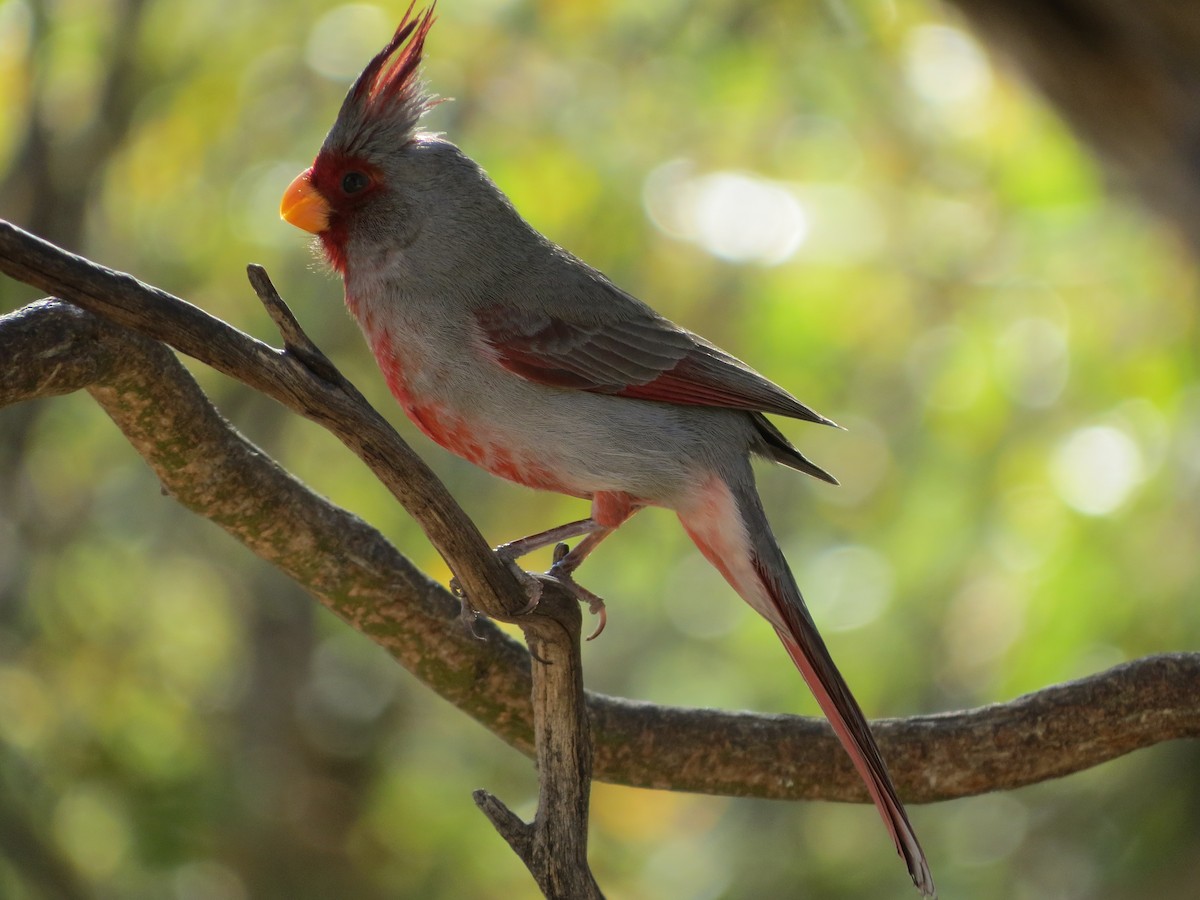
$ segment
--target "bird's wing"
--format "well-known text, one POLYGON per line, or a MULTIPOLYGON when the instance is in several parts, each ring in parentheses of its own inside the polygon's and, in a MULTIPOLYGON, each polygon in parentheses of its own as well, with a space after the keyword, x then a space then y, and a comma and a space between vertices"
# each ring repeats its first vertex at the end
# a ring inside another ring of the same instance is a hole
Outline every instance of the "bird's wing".
POLYGON ((584 321, 497 304, 475 312, 477 325, 500 366, 538 383, 646 400, 772 413, 825 424, 833 424, 737 359, 694 334, 645 309, 637 309, 635 314, 584 321))

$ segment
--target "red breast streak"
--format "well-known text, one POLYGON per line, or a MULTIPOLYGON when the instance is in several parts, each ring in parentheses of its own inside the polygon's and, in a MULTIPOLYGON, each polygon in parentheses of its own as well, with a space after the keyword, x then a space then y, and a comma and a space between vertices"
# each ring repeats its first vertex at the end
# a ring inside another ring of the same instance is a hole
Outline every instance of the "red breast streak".
POLYGON ((525 454, 512 453, 497 436, 436 402, 423 401, 413 393, 408 375, 397 352, 396 344, 387 328, 374 329, 370 315, 361 318, 374 355, 389 388, 408 416, 426 436, 444 448, 495 475, 528 487, 577 496, 590 496, 566 485, 547 468, 525 454))

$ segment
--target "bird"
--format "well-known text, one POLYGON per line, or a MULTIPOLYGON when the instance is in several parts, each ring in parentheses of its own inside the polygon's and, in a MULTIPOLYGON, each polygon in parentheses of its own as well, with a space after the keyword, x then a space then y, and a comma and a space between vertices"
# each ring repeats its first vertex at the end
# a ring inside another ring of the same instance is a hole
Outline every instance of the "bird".
POLYGON ((551 574, 603 616, 603 602, 575 580, 575 571, 596 546, 642 507, 672 509, 696 547, 740 596, 772 626, 854 764, 919 892, 936 896, 929 865, 866 719, 821 637, 772 531, 756 488, 750 460, 761 457, 835 485, 837 480, 795 448, 766 414, 834 425, 733 355, 662 316, 529 225, 483 169, 448 139, 420 128, 421 117, 440 100, 427 90, 420 69, 435 7, 414 14, 410 5, 394 35, 354 81, 312 164, 288 185, 279 208, 283 220, 316 236, 317 251, 343 279, 345 305, 360 327, 393 396, 418 428, 440 446, 506 480, 591 501, 590 516, 496 548, 509 561, 544 546, 556 545, 551 574))

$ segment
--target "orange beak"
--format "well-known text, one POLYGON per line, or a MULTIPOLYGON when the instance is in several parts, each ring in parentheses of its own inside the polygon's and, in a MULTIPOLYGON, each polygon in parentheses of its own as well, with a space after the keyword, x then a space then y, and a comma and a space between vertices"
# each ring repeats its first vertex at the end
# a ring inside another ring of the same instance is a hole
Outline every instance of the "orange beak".
POLYGON ((280 212, 281 218, 293 225, 315 235, 327 230, 330 211, 330 205, 311 183, 311 168, 304 171, 293 180, 286 190, 281 201, 280 212))

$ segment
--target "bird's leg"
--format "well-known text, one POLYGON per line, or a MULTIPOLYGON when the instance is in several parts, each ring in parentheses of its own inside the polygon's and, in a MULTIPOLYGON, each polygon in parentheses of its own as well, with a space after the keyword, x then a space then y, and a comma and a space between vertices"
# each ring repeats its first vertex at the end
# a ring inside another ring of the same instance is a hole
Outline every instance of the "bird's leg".
POLYGON ((591 614, 600 616, 597 626, 587 640, 592 640, 600 635, 605 628, 607 616, 604 601, 597 595, 578 584, 573 577, 574 572, 599 543, 616 529, 597 526, 596 530, 592 531, 571 551, 565 543, 557 544, 554 551, 554 562, 546 574, 555 578, 561 583, 581 602, 587 603, 591 614))
MULTIPOLYGON (((595 638, 603 631, 606 623, 605 605, 600 597, 575 582, 573 574, 595 547, 614 530, 589 517, 585 519, 563 525, 501 545, 495 551, 504 560, 511 563, 520 557, 551 544, 555 544, 554 562, 546 574, 557 579, 579 602, 587 604, 590 612, 600 617, 598 626, 588 640, 595 638), (582 535, 586 536, 573 550, 569 550, 565 540, 582 535)), ((535 594, 531 593, 531 603, 517 615, 526 614, 536 608, 540 590, 535 594)))
POLYGON ((513 561, 544 547, 596 531, 602 527, 592 517, 566 524, 516 540, 503 544, 495 548, 495 552, 506 561, 513 561))
MULTIPOLYGON (((524 585, 529 601, 526 606, 516 612, 516 616, 525 615, 536 609, 541 596, 541 584, 517 565, 516 560, 543 547, 594 531, 602 526, 589 518, 560 526, 500 545, 493 550, 514 572, 519 581, 524 585)), ((474 627, 478 614, 456 578, 452 578, 449 586, 452 593, 459 599, 461 606, 460 616, 473 635, 479 636, 474 627)))
MULTIPOLYGON (((516 559, 554 543, 554 562, 546 574, 556 579, 579 601, 587 604, 590 612, 599 616, 598 626, 587 640, 592 640, 602 632, 606 624, 605 602, 597 595, 578 584, 572 576, 587 556, 616 528, 602 525, 595 518, 589 517, 506 543, 495 548, 495 552, 519 574, 526 585, 530 600, 526 607, 516 612, 518 616, 530 613, 537 607, 541 591, 541 585, 515 564, 516 559), (585 537, 573 550, 569 549, 565 541, 578 536, 585 537)), ((462 602, 462 616, 473 632, 476 613, 454 579, 450 588, 462 602)))
MULTIPOLYGON (((631 495, 620 491, 602 491, 592 494, 592 516, 584 522, 591 523, 591 527, 579 531, 586 536, 573 550, 569 550, 564 542, 555 546, 554 562, 547 574, 555 578, 581 602, 586 602, 591 613, 599 617, 598 625, 588 639, 593 640, 601 634, 606 624, 607 619, 604 601, 597 595, 579 585, 574 579, 573 574, 587 557, 603 540, 632 515, 642 508, 643 502, 631 495)), ((542 536, 547 536, 552 532, 547 532, 542 536)))
POLYGON ((495 547, 496 554, 519 574, 526 586, 529 602, 526 607, 517 612, 518 616, 530 613, 537 607, 541 593, 541 584, 522 569, 515 564, 515 560, 544 547, 562 542, 567 539, 593 532, 602 526, 589 518, 566 524, 495 547))

